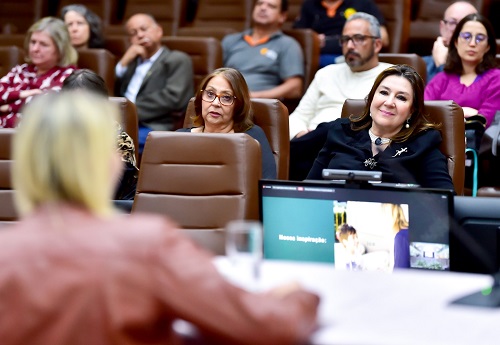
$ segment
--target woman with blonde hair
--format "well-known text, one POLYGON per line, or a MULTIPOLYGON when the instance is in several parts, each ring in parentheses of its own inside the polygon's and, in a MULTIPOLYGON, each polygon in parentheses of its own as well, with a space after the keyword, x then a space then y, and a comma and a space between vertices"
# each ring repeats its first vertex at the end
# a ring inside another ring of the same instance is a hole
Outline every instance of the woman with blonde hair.
POLYGON ((0 79, 0 128, 10 128, 15 127, 18 120, 21 116, 20 110, 23 105, 31 100, 33 96, 52 90, 60 90, 62 83, 74 70, 78 58, 78 54, 71 44, 69 34, 63 21, 53 17, 44 17, 31 26, 26 34, 24 48, 28 55, 25 59, 27 63, 15 66, 7 75, 0 79))
POLYGON ((294 286, 282 287, 267 293, 253 294, 232 285, 221 276, 211 261, 212 257, 181 234, 171 221, 162 216, 132 214, 128 216, 116 214, 111 200, 122 162, 116 148, 116 124, 118 109, 107 99, 77 90, 40 96, 26 107, 21 124, 15 135, 13 149, 13 179, 17 200, 22 219, 10 228, 0 232, 0 296, 0 310, 9 312, 0 312, 0 338, 3 344, 131 344, 177 344, 183 341, 173 328, 175 320, 182 319, 195 325, 201 337, 205 336, 215 343, 236 344, 295 344, 305 342, 316 326, 317 296, 294 286))

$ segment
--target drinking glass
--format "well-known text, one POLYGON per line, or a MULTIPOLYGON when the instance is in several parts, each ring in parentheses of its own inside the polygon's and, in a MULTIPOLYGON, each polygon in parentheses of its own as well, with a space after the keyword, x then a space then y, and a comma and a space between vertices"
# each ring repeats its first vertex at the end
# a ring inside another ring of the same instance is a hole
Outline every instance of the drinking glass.
POLYGON ((262 259, 262 227, 261 223, 257 221, 237 220, 228 223, 226 227, 226 254, 232 267, 232 280, 238 284, 248 289, 252 290, 257 289, 257 285, 260 272, 260 263, 262 259))

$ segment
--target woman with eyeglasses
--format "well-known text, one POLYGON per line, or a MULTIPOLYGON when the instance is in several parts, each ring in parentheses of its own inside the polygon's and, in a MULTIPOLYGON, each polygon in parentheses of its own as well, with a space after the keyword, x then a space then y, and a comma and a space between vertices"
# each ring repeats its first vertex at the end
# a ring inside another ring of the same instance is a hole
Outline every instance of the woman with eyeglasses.
POLYGON ((199 133, 246 133, 258 141, 261 147, 262 159, 262 177, 268 179, 275 179, 277 175, 276 165, 273 153, 269 143, 263 130, 252 122, 253 114, 248 87, 242 74, 238 71, 232 68, 219 68, 207 76, 201 83, 194 100, 195 114, 192 120, 195 127, 180 129, 177 131, 199 133))
POLYGON ((497 67, 495 56, 497 47, 494 30, 488 19, 480 14, 470 14, 462 19, 458 24, 452 36, 447 59, 443 72, 436 75, 425 88, 425 100, 453 100, 462 107, 466 118, 476 115, 485 116, 487 128, 491 123, 497 110, 500 110, 500 71, 497 67))

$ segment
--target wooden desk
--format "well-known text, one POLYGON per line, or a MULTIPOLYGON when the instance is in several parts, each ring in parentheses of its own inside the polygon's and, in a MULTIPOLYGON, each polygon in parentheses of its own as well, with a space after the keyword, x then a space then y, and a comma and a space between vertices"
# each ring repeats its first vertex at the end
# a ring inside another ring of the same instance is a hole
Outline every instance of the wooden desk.
MULTIPOLYGON (((321 327, 311 338, 311 344, 399 344, 437 344, 441 345, 452 344, 499 344, 500 334, 498 327, 500 320, 500 309, 492 309, 450 305, 450 301, 488 286, 492 280, 489 276, 454 273, 413 270, 402 270, 392 273, 335 271, 331 265, 307 264, 273 261, 265 261, 262 266, 259 289, 265 289, 293 280, 300 282, 304 287, 318 293, 322 297, 319 318, 321 327)), ((218 257, 214 262, 223 274, 235 276, 226 258, 218 257)))

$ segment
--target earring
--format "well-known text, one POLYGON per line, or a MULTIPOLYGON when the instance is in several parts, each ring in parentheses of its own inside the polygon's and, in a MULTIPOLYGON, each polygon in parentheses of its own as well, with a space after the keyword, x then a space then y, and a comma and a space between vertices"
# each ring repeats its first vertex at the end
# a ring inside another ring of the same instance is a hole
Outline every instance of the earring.
POLYGON ((408 119, 407 118, 405 127, 406 129, 410 128, 410 122, 409 124, 410 119, 408 119))
POLYGON ((369 114, 370 117, 372 117, 371 111, 369 114))

